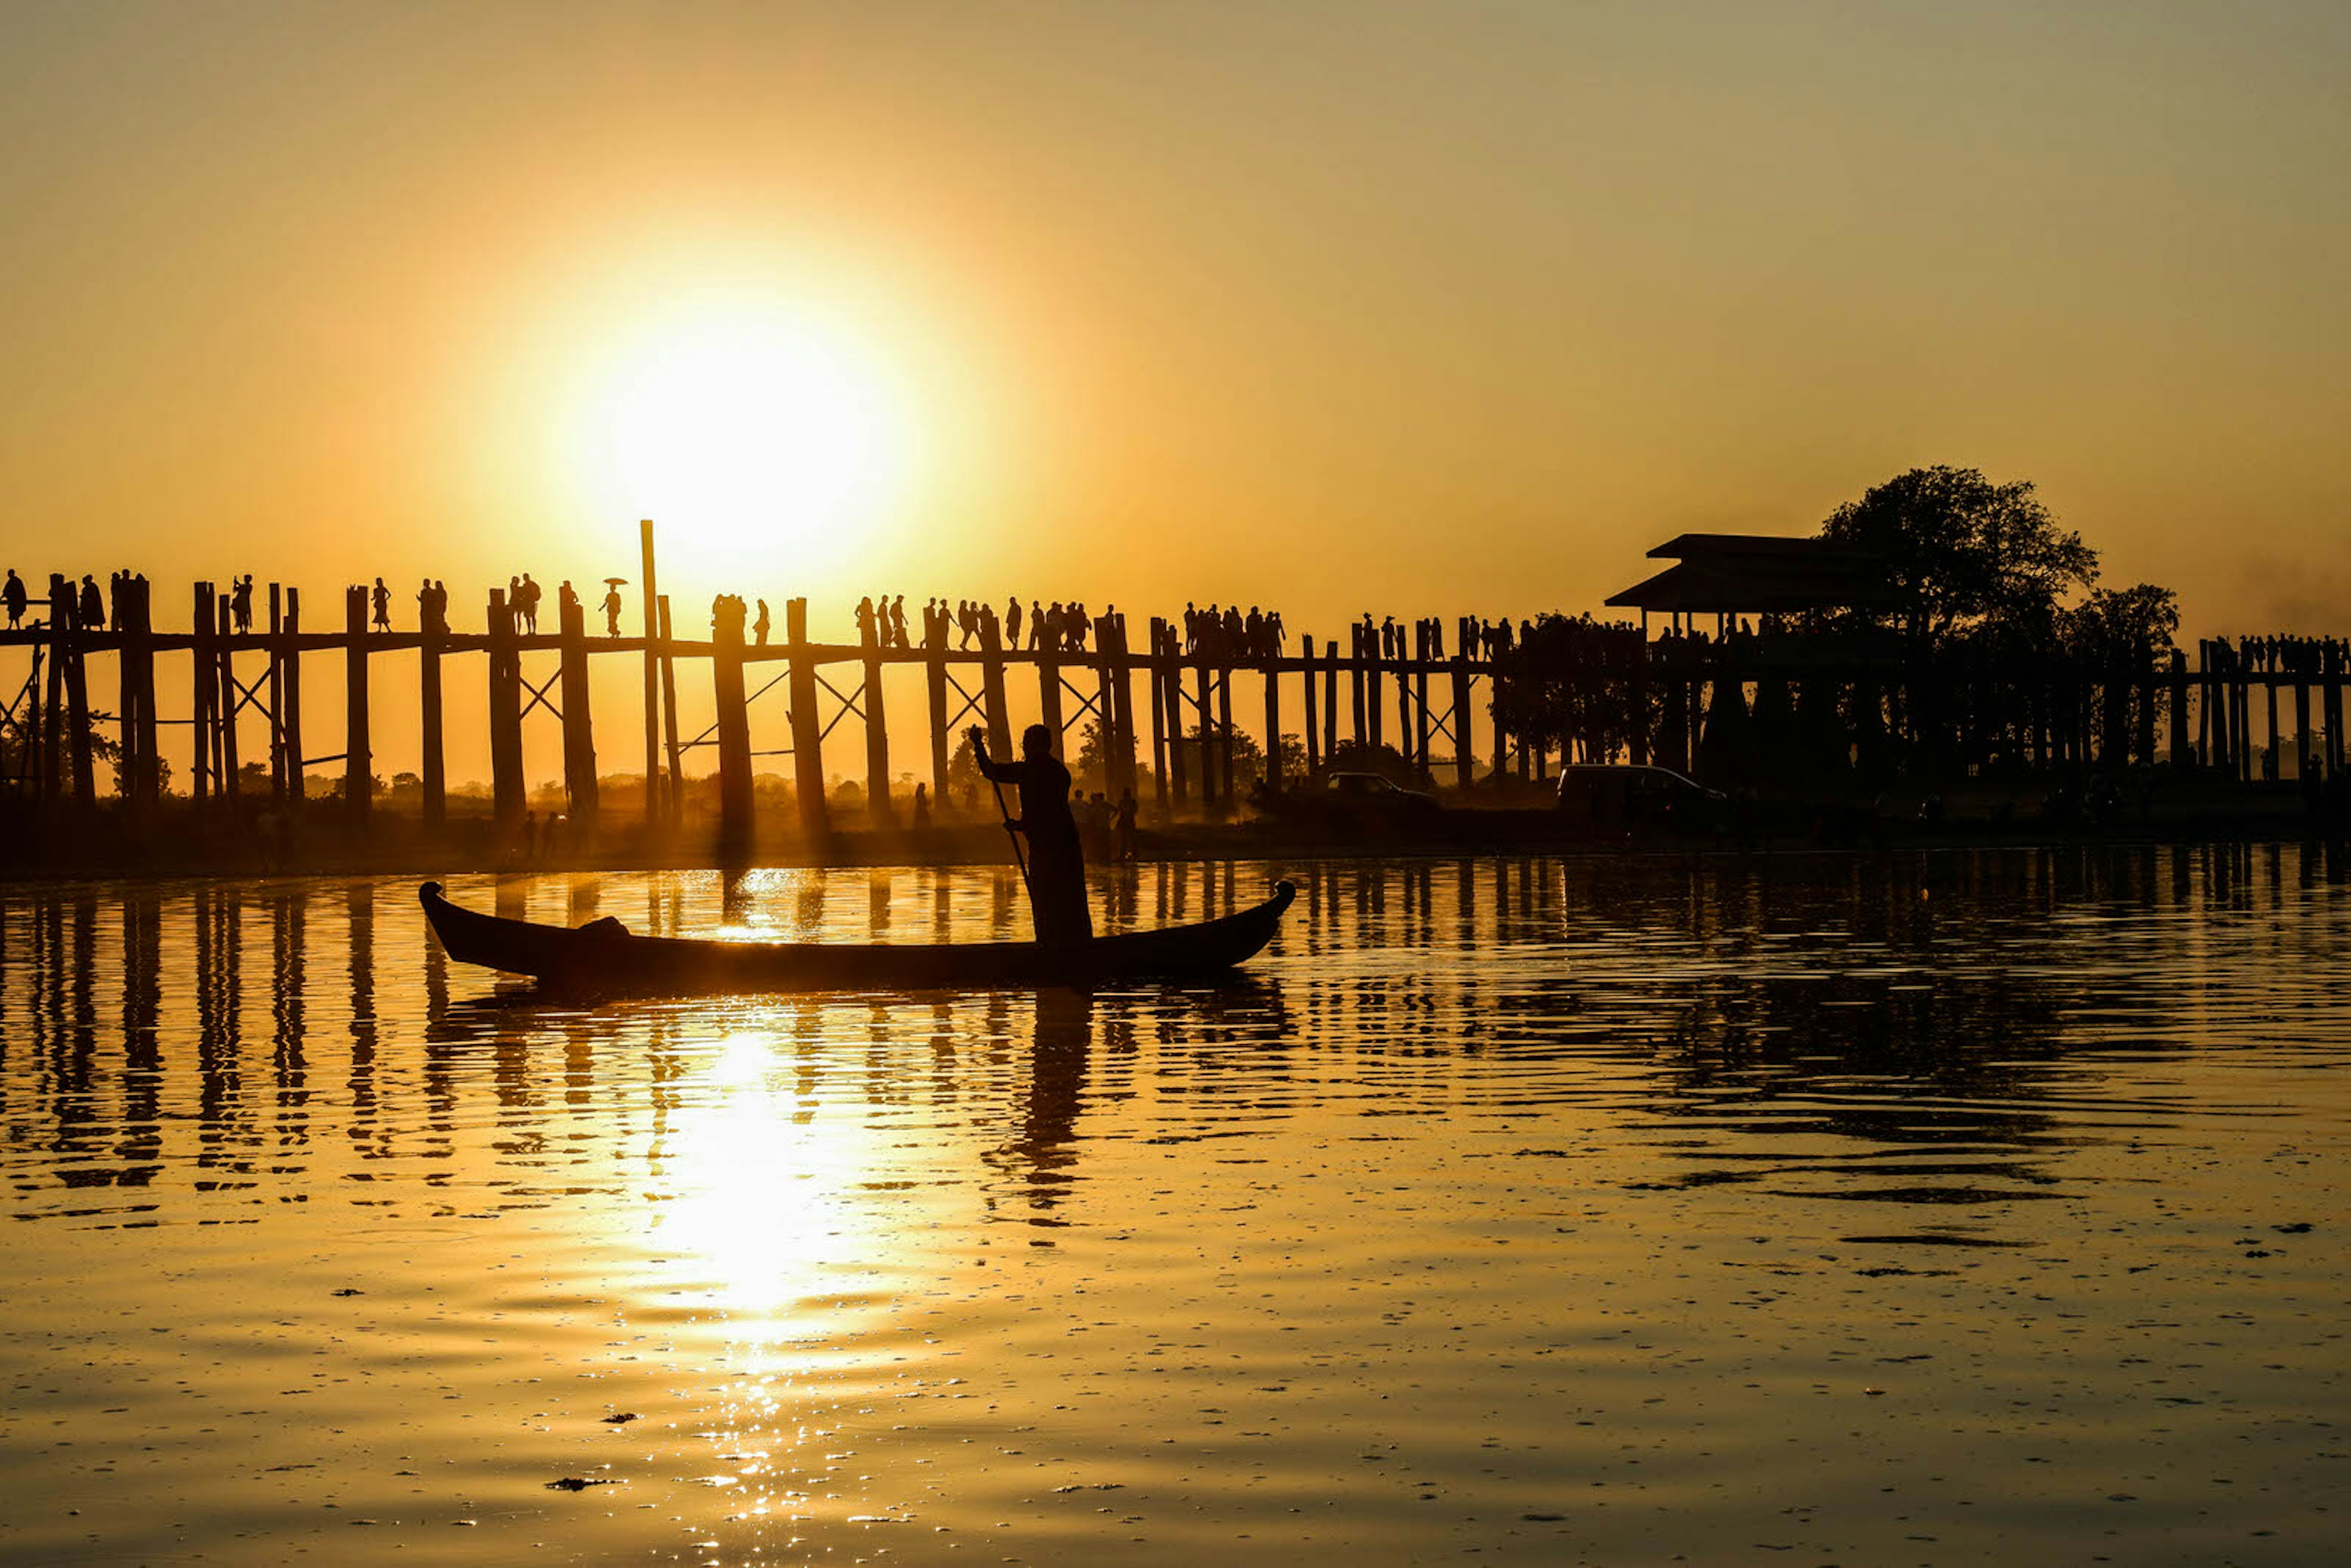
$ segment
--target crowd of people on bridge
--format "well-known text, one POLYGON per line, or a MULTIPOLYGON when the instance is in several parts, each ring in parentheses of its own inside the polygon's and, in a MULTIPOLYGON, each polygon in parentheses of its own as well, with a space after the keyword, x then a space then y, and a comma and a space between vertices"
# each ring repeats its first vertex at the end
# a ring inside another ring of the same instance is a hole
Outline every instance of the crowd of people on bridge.
POLYGON ((2266 636, 2216 640, 2213 645, 2222 668, 2267 674, 2282 674, 2316 678, 2340 675, 2351 668, 2351 642, 2332 637, 2266 636))
POLYGON ((22 629, 26 613, 36 603, 45 604, 63 625, 79 630, 103 631, 110 624, 121 628, 144 616, 149 584, 146 576, 125 570, 110 573, 107 588, 101 591, 92 574, 85 574, 78 585, 65 578, 62 601, 36 600, 14 568, 6 570, 5 583, 0 583, 0 607, 5 609, 9 631, 22 629))
MULTIPOLYGON (((1115 608, 1108 607, 1097 617, 1080 601, 1048 602, 1033 598, 1025 608, 1017 595, 1008 598, 1000 614, 990 601, 968 599, 951 601, 935 595, 920 608, 921 646, 926 649, 970 651, 975 647, 1019 651, 1025 647, 1030 653, 1070 654, 1085 653, 1103 620, 1116 617, 1115 608)), ((861 645, 907 650, 916 645, 908 629, 904 594, 861 598, 853 614, 861 645)))
POLYGON ((1202 610, 1187 601, 1182 618, 1183 651, 1186 656, 1197 656, 1217 663, 1259 662, 1282 656, 1286 650, 1286 632, 1280 612, 1267 612, 1253 605, 1244 613, 1236 606, 1219 607, 1213 603, 1202 610))

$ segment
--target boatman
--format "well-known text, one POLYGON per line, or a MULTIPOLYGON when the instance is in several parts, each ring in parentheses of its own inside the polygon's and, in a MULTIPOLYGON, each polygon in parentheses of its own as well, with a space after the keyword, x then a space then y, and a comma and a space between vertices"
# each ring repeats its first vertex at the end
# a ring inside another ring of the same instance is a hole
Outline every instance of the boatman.
POLYGON ((1090 909, 1086 899, 1082 850, 1068 798, 1072 779, 1066 767, 1052 755, 1050 731, 1042 724, 1028 727, 1022 737, 1023 759, 1016 762, 992 762, 987 755, 984 732, 976 727, 967 733, 977 769, 990 782, 1018 786, 1020 816, 1007 825, 1026 837, 1029 847, 1029 884, 1036 937, 1042 943, 1082 941, 1092 937, 1090 909))

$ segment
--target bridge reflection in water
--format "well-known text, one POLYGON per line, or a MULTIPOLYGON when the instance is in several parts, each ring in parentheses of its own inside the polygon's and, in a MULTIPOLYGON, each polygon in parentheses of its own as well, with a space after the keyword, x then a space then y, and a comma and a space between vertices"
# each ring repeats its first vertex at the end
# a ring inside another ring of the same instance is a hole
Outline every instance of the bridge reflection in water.
MULTIPOLYGON (((413 1552, 463 1519, 475 1560, 540 1540, 591 1554, 718 1542, 730 1557, 858 1549, 891 1528, 1041 1557, 1113 1546, 1181 1562, 1242 1533, 1295 1557, 1637 1555, 1664 1520, 1697 1552, 1766 1539, 1874 1561, 1923 1532, 1972 1553, 2014 1525, 1975 1503, 2001 1495, 2043 1542, 2109 1552, 2137 1537, 2283 1562, 2316 1549, 2345 1373, 2324 1332, 2346 1287, 2339 1211, 2350 1103, 2351 1013, 2335 993, 2351 936, 2339 854, 2216 846, 1912 856, 1166 865, 1097 877, 1105 928, 1199 919, 1254 902, 1277 873, 1301 888, 1277 946, 1228 987, 1073 993, 702 998, 567 1009, 441 958, 406 883, 309 881, 68 885, 21 893, 0 909, 0 1118, 14 1218, 0 1543, 41 1561, 100 1561, 307 1534, 329 1504, 413 1552), (551 1507, 549 1480, 616 1483, 551 1507), (2232 1484, 2250 1439, 2269 1490, 2232 1484)), ((453 897, 529 919, 847 942, 1004 938, 1026 921, 1011 873, 898 870, 458 880, 453 897)))

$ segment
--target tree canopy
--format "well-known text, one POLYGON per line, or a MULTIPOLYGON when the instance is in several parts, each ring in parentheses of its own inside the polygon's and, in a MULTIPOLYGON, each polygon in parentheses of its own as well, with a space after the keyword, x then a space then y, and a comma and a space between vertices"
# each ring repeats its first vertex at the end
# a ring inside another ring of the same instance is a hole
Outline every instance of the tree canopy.
POLYGON ((1979 627, 2040 639, 2055 632, 2060 600, 2095 582, 2098 556, 2075 532, 2063 528, 2027 480, 1997 485, 1978 470, 1938 466, 1910 470, 1868 490, 1858 500, 1843 505, 1822 524, 1820 538, 1884 556, 1903 601, 1903 630, 1915 640, 1934 641, 1979 627))

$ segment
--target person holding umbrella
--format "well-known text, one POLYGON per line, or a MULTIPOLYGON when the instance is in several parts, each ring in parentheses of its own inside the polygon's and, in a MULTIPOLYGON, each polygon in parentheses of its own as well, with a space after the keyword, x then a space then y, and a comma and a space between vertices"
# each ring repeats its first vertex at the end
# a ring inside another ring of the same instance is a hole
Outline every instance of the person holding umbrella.
POLYGON ((619 621, 623 603, 617 589, 625 585, 627 579, 609 578, 605 580, 608 591, 601 604, 606 619, 608 637, 618 637, 620 633, 619 621))
POLYGON ((977 769, 995 786, 1000 812, 1003 809, 1002 785, 1008 783, 1018 787, 1021 816, 1004 821, 1030 896, 1034 933, 1040 943, 1082 942, 1093 936, 1085 890, 1083 855, 1076 823, 1068 800, 1071 780, 1068 768, 1051 753, 1051 731, 1040 723, 1023 732, 1020 761, 995 763, 987 755, 985 732, 976 727, 967 732, 977 769), (1019 839, 1026 837, 1028 856, 1022 857, 1019 839))

